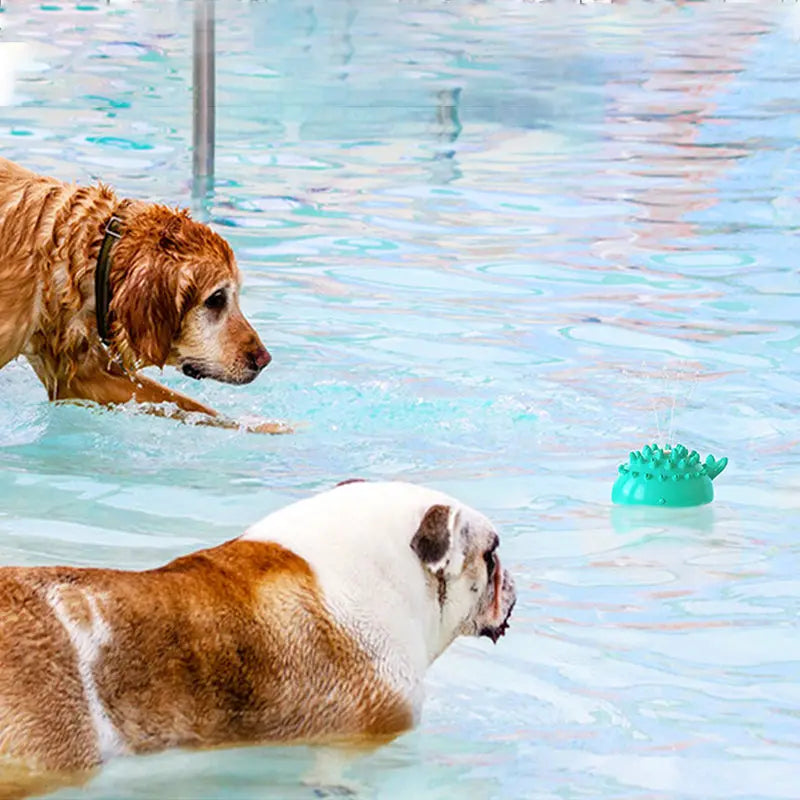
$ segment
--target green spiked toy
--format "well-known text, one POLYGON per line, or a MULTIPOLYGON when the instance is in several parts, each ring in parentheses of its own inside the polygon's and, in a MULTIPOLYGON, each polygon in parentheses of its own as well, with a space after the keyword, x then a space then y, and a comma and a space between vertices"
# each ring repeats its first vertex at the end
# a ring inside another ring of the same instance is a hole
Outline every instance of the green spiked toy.
POLYGON ((641 451, 631 451, 628 463, 619 467, 619 475, 612 488, 612 502, 626 505, 647 505, 673 507, 688 507, 709 503, 713 498, 712 480, 727 466, 728 458, 715 459, 713 455, 708 455, 705 463, 701 463, 698 453, 679 444, 672 447, 667 444, 663 450, 656 444, 644 446, 641 451))

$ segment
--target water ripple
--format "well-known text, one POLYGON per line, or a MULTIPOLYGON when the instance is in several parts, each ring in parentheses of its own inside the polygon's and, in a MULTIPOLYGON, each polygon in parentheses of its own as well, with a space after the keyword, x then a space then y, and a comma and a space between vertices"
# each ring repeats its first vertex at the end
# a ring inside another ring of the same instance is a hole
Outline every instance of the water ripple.
MULTIPOLYGON (((611 798, 795 798, 800 692, 796 630, 800 606, 797 494, 800 490, 796 255, 800 30, 790 4, 654 4, 442 3, 217 2, 217 181, 209 198, 193 199, 191 181, 191 17, 185 4, 143 2, 4 4, 0 54, 0 147, 4 155, 66 180, 106 179, 124 194, 193 207, 232 241, 245 277, 241 302, 275 357, 265 375, 246 388, 196 383, 170 370, 156 377, 232 415, 285 418, 302 423, 296 436, 273 439, 181 425, 132 413, 49 404, 30 369, 19 361, 0 371, 0 550, 5 563, 79 563, 140 568, 235 535, 260 515, 346 477, 408 478, 460 495, 497 519, 521 593, 511 630, 496 648, 484 641, 459 641, 431 670, 423 725, 353 768, 364 797, 611 798), (610 507, 610 484, 629 449, 662 438, 731 457, 712 507, 659 515, 610 507)), ((307 797, 298 778, 311 760, 305 748, 167 754, 115 762, 85 789, 56 797, 307 797)))

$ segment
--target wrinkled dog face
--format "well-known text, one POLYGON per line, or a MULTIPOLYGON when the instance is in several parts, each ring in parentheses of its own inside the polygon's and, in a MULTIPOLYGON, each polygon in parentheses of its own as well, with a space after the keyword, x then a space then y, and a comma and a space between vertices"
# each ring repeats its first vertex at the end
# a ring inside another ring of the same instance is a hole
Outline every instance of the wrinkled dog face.
POLYGON ((513 578, 502 566, 498 554, 499 538, 492 525, 486 518, 466 507, 451 507, 447 505, 433 505, 426 512, 411 542, 411 548, 417 553, 428 575, 428 582, 439 606, 442 649, 458 635, 488 636, 494 643, 505 633, 516 598, 513 578))
POLYGON ((192 378, 211 378, 228 383, 243 384, 252 381, 271 359, 255 331, 244 317, 239 307, 238 294, 240 277, 232 250, 225 240, 206 226, 191 219, 187 213, 156 205, 134 203, 125 221, 124 233, 114 248, 111 274, 112 294, 111 309, 118 352, 136 365, 174 365, 192 378))

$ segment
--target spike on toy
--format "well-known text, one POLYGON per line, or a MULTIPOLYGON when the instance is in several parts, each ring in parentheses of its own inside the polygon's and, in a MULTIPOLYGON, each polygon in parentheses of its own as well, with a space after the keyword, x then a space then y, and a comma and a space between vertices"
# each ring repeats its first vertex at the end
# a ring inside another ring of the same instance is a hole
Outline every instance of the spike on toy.
POLYGON ((673 447, 666 443, 663 449, 656 443, 642 447, 642 451, 631 451, 627 464, 620 465, 617 478, 612 489, 612 501, 617 504, 632 505, 646 505, 670 507, 687 507, 707 504, 714 499, 712 480, 722 472, 729 460, 725 457, 718 459, 709 454, 703 463, 697 452, 678 444, 673 447))

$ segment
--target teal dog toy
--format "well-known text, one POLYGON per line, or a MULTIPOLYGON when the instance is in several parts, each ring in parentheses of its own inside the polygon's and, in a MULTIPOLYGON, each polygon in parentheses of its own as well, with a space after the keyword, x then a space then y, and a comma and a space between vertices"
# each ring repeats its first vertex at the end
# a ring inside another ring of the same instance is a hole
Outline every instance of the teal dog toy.
POLYGON ((612 488, 612 501, 618 504, 675 507, 687 507, 708 504, 713 498, 712 480, 724 469, 728 462, 727 458, 715 459, 713 455, 708 455, 705 462, 701 464, 699 454, 694 449, 690 452, 681 443, 674 446, 665 445, 663 450, 656 444, 644 446, 641 451, 631 451, 628 463, 620 465, 618 477, 612 488))

